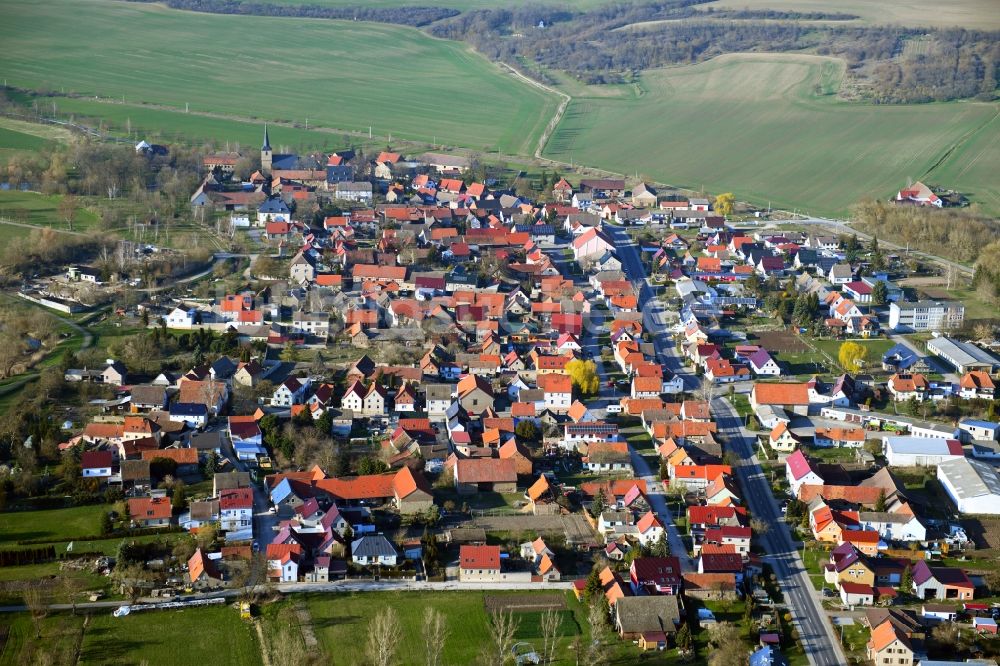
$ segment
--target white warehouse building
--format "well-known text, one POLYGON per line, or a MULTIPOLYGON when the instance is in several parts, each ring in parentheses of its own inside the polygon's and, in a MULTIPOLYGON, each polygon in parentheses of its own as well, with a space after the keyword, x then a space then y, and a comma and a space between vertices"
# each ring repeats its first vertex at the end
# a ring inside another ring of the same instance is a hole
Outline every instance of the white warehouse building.
POLYGON ((1000 478, 992 465, 982 461, 963 458, 942 463, 938 466, 937 477, 961 514, 985 514, 1000 515, 1000 478))
POLYGON ((934 466, 950 460, 964 457, 963 445, 956 439, 932 439, 909 436, 889 436, 884 439, 884 452, 888 465, 904 467, 921 466, 934 466))

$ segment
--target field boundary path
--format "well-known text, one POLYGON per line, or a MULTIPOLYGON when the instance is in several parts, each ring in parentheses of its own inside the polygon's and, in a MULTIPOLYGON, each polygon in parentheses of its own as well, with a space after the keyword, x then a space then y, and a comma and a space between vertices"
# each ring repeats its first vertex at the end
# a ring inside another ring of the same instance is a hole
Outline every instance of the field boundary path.
POLYGON ((52 226, 36 225, 28 223, 16 222, 5 217, 0 217, 0 224, 31 229, 49 229, 57 233, 67 234, 77 236, 88 236, 93 234, 57 228, 52 226))
POLYGON ((542 160, 548 160, 541 155, 549 139, 561 121, 572 98, 569 94, 546 85, 525 75, 511 66, 501 62, 501 67, 507 69, 512 75, 525 83, 543 91, 553 94, 561 98, 559 105, 540 136, 534 154, 535 159, 542 160))
POLYGON ((307 606, 301 600, 297 600, 295 607, 295 612, 299 621, 299 625, 303 640, 307 649, 314 649, 318 644, 312 625, 312 618, 307 606))

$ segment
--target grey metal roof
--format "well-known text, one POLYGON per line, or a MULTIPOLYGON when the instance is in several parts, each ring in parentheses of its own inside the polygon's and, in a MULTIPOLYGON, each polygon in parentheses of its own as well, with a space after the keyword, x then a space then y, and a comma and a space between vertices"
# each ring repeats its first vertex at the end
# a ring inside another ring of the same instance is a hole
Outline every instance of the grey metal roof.
POLYGON ((351 548, 352 555, 355 557, 365 557, 369 558, 376 557, 393 556, 397 555, 396 548, 381 534, 375 535, 366 535, 356 540, 352 541, 351 548))

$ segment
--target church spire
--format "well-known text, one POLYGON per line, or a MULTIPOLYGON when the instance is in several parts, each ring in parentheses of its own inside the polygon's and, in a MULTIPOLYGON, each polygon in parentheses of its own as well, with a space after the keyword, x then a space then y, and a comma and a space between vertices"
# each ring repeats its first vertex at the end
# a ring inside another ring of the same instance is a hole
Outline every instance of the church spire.
POLYGON ((267 124, 265 124, 264 131, 264 139, 263 143, 262 150, 270 151, 269 137, 268 132, 267 124))

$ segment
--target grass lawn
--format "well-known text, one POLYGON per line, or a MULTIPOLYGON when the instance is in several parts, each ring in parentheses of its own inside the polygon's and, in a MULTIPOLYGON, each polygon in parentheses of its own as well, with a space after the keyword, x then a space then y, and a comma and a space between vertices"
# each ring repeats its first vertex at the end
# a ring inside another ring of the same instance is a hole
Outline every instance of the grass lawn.
POLYGON ((860 619, 855 619, 853 624, 835 628, 836 633, 841 637, 842 644, 850 656, 865 658, 865 647, 870 637, 870 632, 860 619))
POLYGON ((59 614, 47 616, 40 621, 41 640, 37 638, 34 626, 29 616, 25 613, 5 613, 0 618, 0 630, 8 630, 7 638, 0 646, 0 666, 20 666, 28 664, 76 664, 76 652, 82 635, 84 618, 82 615, 59 614))
MULTIPOLYGON (((364 636, 365 628, 372 617, 390 603, 399 614, 403 630, 403 638, 400 642, 399 663, 406 666, 423 664, 422 641, 420 635, 423 614, 426 607, 435 608, 446 615, 450 638, 445 646, 443 662, 449 664, 465 664, 474 662, 481 648, 488 640, 488 618, 484 603, 484 596, 504 593, 469 591, 451 592, 366 593, 347 595, 308 595, 307 602, 318 639, 330 655, 343 654, 346 658, 345 646, 355 663, 363 659, 363 642, 358 638, 364 636)), ((519 635, 535 638, 538 632, 539 613, 527 613, 522 618, 519 635)), ((573 621, 564 620, 563 629, 566 633, 578 634, 583 630, 573 621)), ((571 608, 578 603, 567 593, 567 607, 571 608)))
POLYGON ((548 157, 629 173, 645 173, 649 177, 691 190, 733 191, 737 197, 763 205, 842 217, 853 203, 864 197, 885 198, 909 177, 924 178, 967 192, 988 211, 1000 211, 1000 189, 996 181, 999 126, 996 103, 963 102, 913 105, 873 105, 838 101, 835 94, 843 78, 844 62, 810 55, 738 54, 719 57, 705 63, 643 72, 640 85, 647 93, 637 99, 574 97, 545 152, 548 157), (945 170, 935 165, 955 146, 964 147, 968 155, 945 170), (669 146, 672 153, 690 156, 683 160, 663 160, 654 146, 669 146), (622 132, 621 127, 644 127, 646 132, 622 132))
MULTIPOLYGON (((97 0, 8 1, 0 36, 5 46, 0 63, 9 85, 32 89, 43 88, 129 102, 145 102, 179 110, 207 111, 246 120, 283 120, 340 130, 367 132, 370 126, 381 136, 457 145, 482 151, 530 154, 559 101, 555 96, 520 81, 460 43, 436 39, 412 28, 361 22, 205 14, 172 10, 161 5, 97 0)), ((296 139, 277 127, 269 135, 277 153, 296 139)))
MULTIPOLYGON (((67 226, 58 215, 58 207, 61 200, 61 195, 45 195, 33 192, 7 191, 0 191, 0 218, 20 223, 44 227, 52 227, 58 230, 67 230, 67 226)), ((78 207, 74 224, 74 231, 85 231, 97 223, 97 217, 88 210, 78 207)), ((20 234, 25 234, 31 230, 21 228, 20 234)))
POLYGON ((827 562, 829 558, 829 551, 818 546, 814 545, 807 545, 802 552, 802 557, 804 566, 815 589, 819 590, 824 587, 824 583, 823 564, 827 562))
POLYGON ((122 618, 114 618, 110 612, 92 616, 84 634, 79 664, 148 664, 187 666, 193 663, 230 664, 261 664, 259 644, 252 626, 240 619, 238 611, 229 605, 179 610, 141 612, 122 618))
MULTIPOLYGON (((447 619, 449 637, 444 649, 443 664, 474 664, 482 646, 488 642, 488 617, 484 602, 486 596, 553 594, 553 592, 503 592, 489 591, 409 592, 307 595, 306 599, 317 638, 328 655, 341 655, 352 663, 364 662, 363 637, 368 624, 375 615, 389 604, 399 613, 403 634, 397 661, 400 666, 421 666, 424 662, 421 634, 421 627, 424 609, 428 607, 441 611, 447 619)), ((561 638, 554 664, 576 664, 570 649, 574 637, 580 636, 585 646, 590 639, 585 608, 566 590, 566 610, 562 611, 561 638)), ((631 642, 622 642, 615 637, 608 642, 609 664, 624 666, 628 664, 668 664, 670 652, 653 655, 640 655, 631 642)), ((540 625, 541 612, 515 613, 520 622, 516 638, 541 648, 540 625)))
MULTIPOLYGON (((869 368, 881 369, 882 355, 896 344, 891 339, 879 339, 867 339, 849 340, 859 344, 866 348, 868 352, 866 362, 869 368)), ((840 346, 846 341, 832 340, 810 340, 810 343, 827 354, 833 359, 839 363, 838 358, 840 346)))
POLYGON ((748 415, 753 413, 749 400, 749 396, 746 394, 737 393, 729 398, 730 403, 732 404, 739 416, 744 418, 748 415))
POLYGON ((0 543, 13 545, 19 540, 46 539, 58 540, 64 538, 68 539, 77 536, 95 535, 100 533, 101 513, 109 508, 104 505, 88 505, 63 509, 11 512, 0 513, 0 543))
POLYGON ((808 447, 808 455, 824 462, 854 462, 857 455, 857 451, 851 448, 825 447, 808 447))

